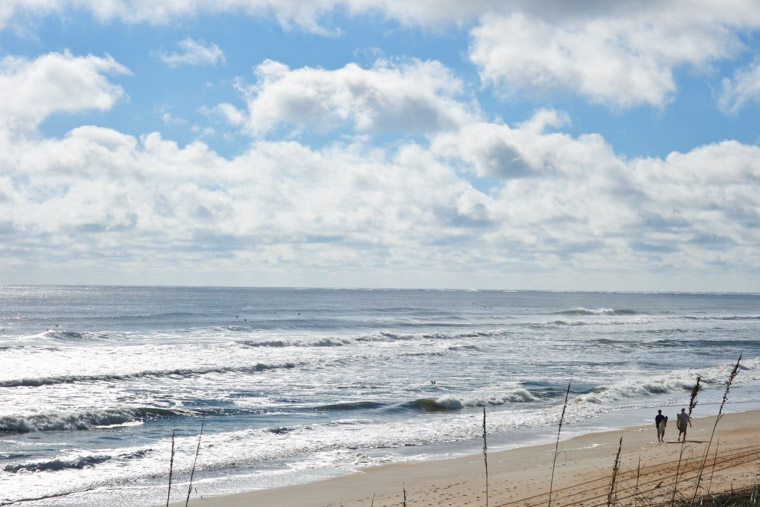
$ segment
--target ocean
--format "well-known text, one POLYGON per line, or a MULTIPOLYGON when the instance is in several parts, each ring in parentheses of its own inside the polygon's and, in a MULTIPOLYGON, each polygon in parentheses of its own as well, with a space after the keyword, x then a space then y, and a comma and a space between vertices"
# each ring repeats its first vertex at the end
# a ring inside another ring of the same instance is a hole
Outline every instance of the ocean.
POLYGON ((553 441, 568 384, 571 390, 562 437, 652 422, 657 408, 672 416, 688 403, 689 392, 699 374, 703 385, 694 417, 716 414, 728 376, 741 353, 740 371, 730 392, 726 412, 760 407, 760 294, 625 293, 431 290, 370 290, 185 287, 4 286, 0 288, 0 505, 147 506, 165 504, 174 439, 172 501, 184 501, 194 461, 193 498, 301 483, 344 474, 365 466, 404 461, 439 459, 481 452, 483 415, 486 408, 489 451, 553 441))

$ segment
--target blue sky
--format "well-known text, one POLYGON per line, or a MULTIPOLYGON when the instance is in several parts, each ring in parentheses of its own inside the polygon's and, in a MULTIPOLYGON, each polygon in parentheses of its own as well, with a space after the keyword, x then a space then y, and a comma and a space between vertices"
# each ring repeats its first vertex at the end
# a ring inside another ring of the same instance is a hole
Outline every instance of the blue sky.
POLYGON ((756 291, 760 281, 760 43, 760 5, 753 1, 635 2, 543 2, 352 0, 297 1, 233 0, 158 3, 139 0, 10 0, 0 7, 0 283, 143 284, 625 290, 756 291))

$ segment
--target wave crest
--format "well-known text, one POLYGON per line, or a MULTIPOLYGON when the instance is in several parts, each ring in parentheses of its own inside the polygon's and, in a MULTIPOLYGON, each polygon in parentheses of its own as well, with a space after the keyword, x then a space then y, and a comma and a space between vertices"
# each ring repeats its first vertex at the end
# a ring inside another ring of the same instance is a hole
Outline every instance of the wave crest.
POLYGON ((377 402, 363 401, 365 402, 350 402, 322 405, 315 408, 315 410, 322 411, 360 410, 365 409, 374 409, 384 407, 385 404, 377 402))
POLYGON ((31 472, 52 471, 59 471, 69 469, 82 469, 88 467, 93 467, 98 464, 111 460, 111 456, 103 455, 96 455, 94 456, 81 456, 68 460, 58 459, 42 462, 25 463, 16 465, 8 465, 4 467, 4 471, 12 473, 17 473, 21 471, 31 472))
POLYGON ((71 375, 51 377, 25 378, 0 381, 0 387, 37 387, 47 385, 69 384, 87 382, 118 381, 151 377, 191 377, 208 374, 217 373, 254 373, 272 369, 284 368, 289 369, 296 368, 298 364, 289 362, 280 364, 266 364, 258 363, 254 365, 233 367, 193 368, 183 368, 171 370, 148 370, 140 372, 121 374, 84 375, 71 375))
MULTIPOLYGON (((6 416, 0 417, 0 433, 25 433, 39 431, 84 430, 99 426, 112 426, 132 422, 138 419, 140 412, 135 409, 111 409, 100 411, 89 411, 73 414, 64 414, 54 413, 23 416, 6 416)), ((147 416, 149 409, 143 409, 143 416, 147 416)))
POLYGON ((337 347, 347 345, 351 343, 351 340, 347 339, 338 339, 325 337, 314 341, 297 341, 275 340, 265 340, 261 341, 247 340, 238 341, 237 343, 245 347, 254 348, 266 348, 270 347, 274 348, 289 347, 337 347))
POLYGON ((481 397, 477 396, 469 397, 460 397, 448 395, 437 398, 424 398, 415 400, 402 405, 403 408, 420 410, 425 411, 446 411, 459 410, 467 408, 505 405, 508 403, 522 403, 538 401, 542 396, 533 393, 527 389, 523 388, 519 388, 500 394, 495 394, 481 397))
POLYGON ((578 315, 583 316, 606 315, 637 315, 636 311, 628 309, 622 309, 604 308, 590 309, 579 307, 574 309, 557 312, 554 315, 578 315))

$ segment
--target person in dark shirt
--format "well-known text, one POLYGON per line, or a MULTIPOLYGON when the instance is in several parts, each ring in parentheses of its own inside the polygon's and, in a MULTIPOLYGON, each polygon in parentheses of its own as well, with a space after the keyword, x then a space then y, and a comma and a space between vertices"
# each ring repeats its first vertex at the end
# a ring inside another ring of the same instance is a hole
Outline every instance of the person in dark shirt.
POLYGON ((667 421, 667 417, 662 415, 662 411, 658 409, 658 414, 655 418, 656 430, 657 430, 658 442, 664 442, 664 431, 667 421))

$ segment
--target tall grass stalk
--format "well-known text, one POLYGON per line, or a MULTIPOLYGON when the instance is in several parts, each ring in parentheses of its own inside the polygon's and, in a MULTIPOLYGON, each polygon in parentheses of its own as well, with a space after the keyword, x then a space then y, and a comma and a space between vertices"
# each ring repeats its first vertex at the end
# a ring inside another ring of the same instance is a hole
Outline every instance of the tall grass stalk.
POLYGON ((171 489, 172 484, 173 466, 174 459, 175 453, 175 441, 176 427, 173 431, 171 441, 171 451, 169 472, 168 487, 166 506, 168 507, 170 499, 171 489))
POLYGON ((561 430, 564 422, 564 418, 568 401, 571 384, 572 383, 568 383, 568 387, 566 393, 559 423, 556 443, 555 446, 550 484, 548 507, 551 507, 552 500, 553 484, 558 453, 558 446, 560 438, 561 430))
POLYGON ((637 501, 637 499, 639 495, 639 487, 641 468, 641 457, 639 454, 637 470, 636 481, 634 492, 634 507, 636 507, 637 501))
POLYGON ((707 495, 709 495, 710 494, 711 486, 714 474, 714 472, 717 460, 719 445, 719 438, 716 443, 716 448, 714 456, 711 473, 710 480, 707 487, 707 495))
POLYGON ((722 400, 706 450, 697 477, 694 493, 692 499, 692 505, 695 501, 698 493, 704 470, 716 429, 719 422, 723 416, 723 409, 727 400, 730 388, 739 370, 740 363, 743 355, 740 353, 739 357, 729 376, 724 394, 722 400))
POLYGON ((488 507, 489 503, 489 477, 488 472, 487 449, 487 442, 486 419, 486 409, 484 406, 483 411, 483 422, 482 426, 483 432, 483 451, 485 471, 485 489, 486 507, 488 507))
MULTIPOLYGON (((698 375, 696 381, 695 385, 692 389, 690 399, 688 414, 688 421, 690 421, 693 409, 695 408, 698 402, 696 398, 698 394, 701 389, 701 376, 698 375)), ((687 431, 688 424, 683 427, 684 435, 683 441, 686 441, 687 431)))
POLYGON ((406 493, 405 484, 402 483, 403 497, 403 507, 407 507, 406 498, 406 493))
POLYGON ((190 480, 186 500, 185 507, 189 506, 188 505, 192 489, 194 475, 200 448, 203 431, 205 424, 205 417, 202 421, 201 429, 200 429, 196 451, 192 469, 191 470, 190 480))
POLYGON ((613 471, 611 479, 610 489, 608 494, 607 503, 608 507, 612 505, 614 494, 616 481, 620 466, 620 453, 621 455, 623 437, 621 436, 615 460, 613 467, 613 471))
POLYGON ((681 444, 681 447, 675 475, 674 482, 673 490, 671 500, 671 506, 675 506, 675 499, 677 494, 680 475, 681 464, 683 459, 683 457, 685 450, 685 442, 681 444))
MULTIPOLYGON (((684 437, 682 442, 675 476, 672 496, 671 501, 671 505, 675 505, 675 499, 678 488, 679 477, 683 455, 685 450, 686 436, 686 429, 690 420, 692 412, 698 403, 697 396, 700 390, 701 377, 697 376, 696 382, 691 391, 689 405, 689 410, 687 416, 687 420, 682 422, 684 426, 679 428, 679 439, 681 430, 683 430, 684 437)), ((680 417, 680 413, 677 417, 677 426, 680 426, 679 421, 680 417)))

